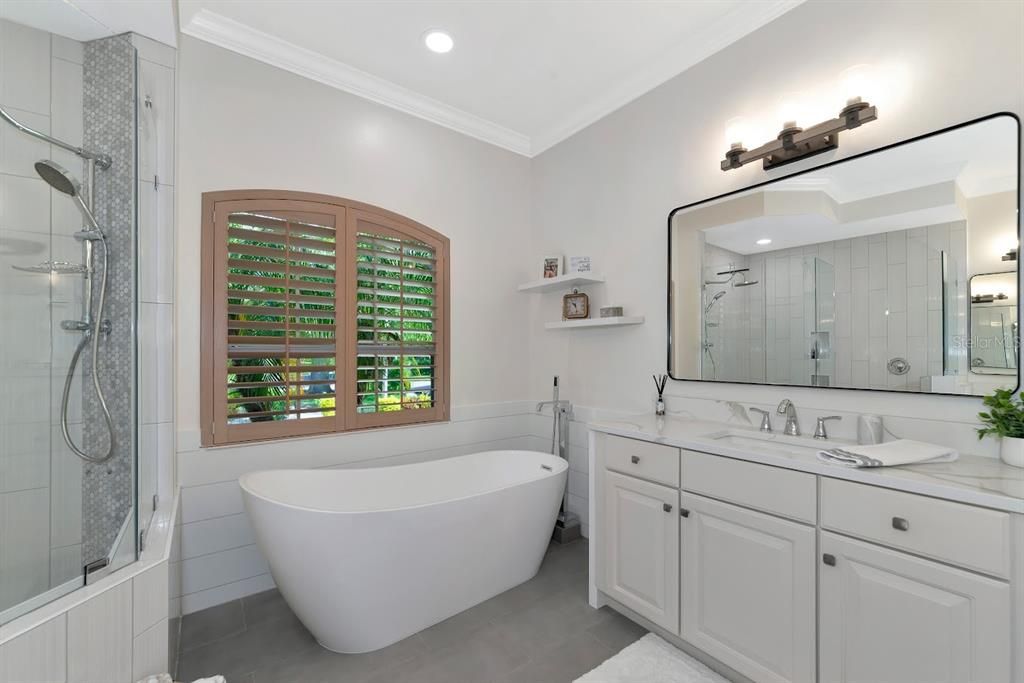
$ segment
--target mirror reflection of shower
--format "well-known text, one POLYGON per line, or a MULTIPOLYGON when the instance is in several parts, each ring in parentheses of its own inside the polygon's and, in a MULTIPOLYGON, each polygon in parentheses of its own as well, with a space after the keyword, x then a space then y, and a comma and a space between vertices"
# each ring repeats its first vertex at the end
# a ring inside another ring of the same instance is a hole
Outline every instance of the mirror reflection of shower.
POLYGON ((734 268, 730 263, 730 269, 716 272, 716 276, 727 276, 722 279, 704 279, 703 288, 705 301, 702 319, 702 350, 705 358, 710 368, 710 372, 704 379, 717 379, 717 364, 711 330, 720 326, 721 322, 721 303, 718 308, 717 320, 712 318, 712 311, 716 309, 716 303, 730 291, 725 288, 713 293, 708 287, 722 287, 743 288, 759 284, 759 280, 750 280, 748 276, 749 268, 734 268))
POLYGON ((51 274, 81 274, 84 280, 81 320, 63 320, 60 327, 66 331, 83 333, 70 361, 63 388, 61 406, 61 433, 68 447, 80 458, 90 463, 101 463, 110 459, 115 453, 113 422, 99 379, 99 342, 101 333, 110 333, 112 323, 103 317, 105 307, 109 258, 107 240, 94 214, 93 209, 96 167, 105 170, 111 166, 110 157, 72 145, 23 125, 0 107, 0 117, 21 132, 73 153, 85 160, 87 183, 85 189, 74 175, 51 160, 40 160, 33 165, 37 173, 52 188, 70 197, 77 206, 85 224, 73 237, 82 244, 83 256, 82 263, 50 260, 39 264, 12 267, 20 271, 51 274), (82 353, 90 345, 91 363, 91 379, 105 423, 108 439, 106 452, 99 454, 90 454, 75 444, 69 429, 68 414, 71 389, 75 371, 82 353), (92 280, 96 274, 95 251, 98 245, 100 253, 98 296, 94 307, 92 298, 92 280))

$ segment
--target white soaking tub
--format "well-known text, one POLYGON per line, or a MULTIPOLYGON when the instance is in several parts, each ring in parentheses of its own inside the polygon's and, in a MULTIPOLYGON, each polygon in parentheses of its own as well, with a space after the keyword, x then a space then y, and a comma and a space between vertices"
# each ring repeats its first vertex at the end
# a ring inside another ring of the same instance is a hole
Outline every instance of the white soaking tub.
POLYGON ((339 653, 361 653, 383 648, 526 581, 536 575, 548 544, 566 483, 567 462, 553 455, 529 451, 492 451, 422 463, 363 469, 279 470, 248 473, 239 480, 256 537, 284 599, 322 646, 339 653))

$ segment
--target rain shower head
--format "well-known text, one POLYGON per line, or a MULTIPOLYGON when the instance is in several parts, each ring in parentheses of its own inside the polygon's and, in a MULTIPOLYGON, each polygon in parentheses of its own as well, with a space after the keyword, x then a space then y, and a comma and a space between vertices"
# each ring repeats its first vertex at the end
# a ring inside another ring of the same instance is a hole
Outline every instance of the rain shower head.
POLYGON ((36 162, 34 166, 37 174, 53 188, 63 193, 73 197, 79 195, 81 188, 80 184, 72 174, 61 166, 50 160, 41 160, 36 162))
POLYGON ((74 199, 84 217, 92 230, 99 230, 99 225, 94 215, 81 196, 81 184, 71 173, 51 160, 39 160, 34 166, 36 171, 43 180, 56 190, 68 195, 74 199))

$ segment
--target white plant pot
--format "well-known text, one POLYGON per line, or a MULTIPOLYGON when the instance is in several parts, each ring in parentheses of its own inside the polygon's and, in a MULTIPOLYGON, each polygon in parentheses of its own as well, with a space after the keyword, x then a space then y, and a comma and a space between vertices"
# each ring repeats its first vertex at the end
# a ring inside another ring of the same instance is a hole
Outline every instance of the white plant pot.
POLYGON ((1009 465, 1017 467, 1024 468, 1024 438, 1002 437, 1000 448, 1000 457, 1003 462, 1009 465))

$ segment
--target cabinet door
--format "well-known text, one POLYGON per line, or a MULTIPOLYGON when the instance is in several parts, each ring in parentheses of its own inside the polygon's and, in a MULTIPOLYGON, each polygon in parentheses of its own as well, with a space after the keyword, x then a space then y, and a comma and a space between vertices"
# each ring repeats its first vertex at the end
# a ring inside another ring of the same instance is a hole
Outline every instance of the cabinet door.
POLYGON ((679 492, 675 489, 606 471, 605 476, 604 521, 604 539, 605 565, 603 589, 609 596, 660 626, 673 632, 678 630, 679 598, 679 515, 677 507, 679 492))
POLYGON ((815 528, 686 493, 681 496, 681 562, 682 576, 681 637, 757 683, 813 683, 815 675, 815 528))
POLYGON ((1010 590, 1006 583, 881 547, 822 531, 821 538, 819 651, 822 683, 1007 683, 1010 678, 1010 590))

